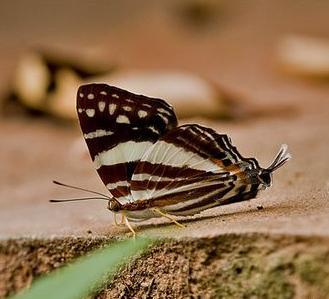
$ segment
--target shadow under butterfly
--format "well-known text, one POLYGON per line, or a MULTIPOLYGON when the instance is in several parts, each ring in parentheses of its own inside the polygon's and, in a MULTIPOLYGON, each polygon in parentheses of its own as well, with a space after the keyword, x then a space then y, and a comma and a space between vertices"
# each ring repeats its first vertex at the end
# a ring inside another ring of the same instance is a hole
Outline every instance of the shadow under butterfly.
POLYGON ((110 196, 96 192, 55 182, 60 185, 90 192, 99 196, 76 199, 52 200, 52 202, 94 199, 108 200, 108 209, 116 214, 120 213, 123 220, 135 236, 135 232, 128 221, 141 221, 156 217, 166 217, 178 225, 183 226, 175 220, 173 216, 188 216, 216 206, 229 204, 255 198, 259 191, 271 186, 273 172, 280 167, 291 158, 286 145, 282 145, 279 152, 270 166, 266 168, 260 167, 256 159, 243 157, 232 144, 230 138, 224 134, 219 134, 212 129, 195 124, 178 126, 176 116, 172 106, 160 99, 134 94, 116 87, 105 84, 88 84, 80 87, 77 94, 77 110, 81 129, 95 167, 101 179, 109 191, 110 196))

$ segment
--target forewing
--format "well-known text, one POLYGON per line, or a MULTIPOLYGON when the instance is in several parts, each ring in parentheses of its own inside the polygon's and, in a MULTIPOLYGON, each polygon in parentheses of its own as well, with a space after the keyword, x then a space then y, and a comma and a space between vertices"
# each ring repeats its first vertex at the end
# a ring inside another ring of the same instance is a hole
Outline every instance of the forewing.
POLYGON ((259 165, 255 159, 247 159, 241 156, 232 144, 230 139, 227 135, 219 134, 213 130, 196 124, 177 127, 160 138, 144 155, 136 167, 131 182, 131 189, 134 200, 149 199, 156 206, 163 206, 165 210, 173 213, 179 211, 184 212, 197 210, 201 207, 207 207, 218 204, 218 200, 232 194, 247 182, 245 169, 257 169, 259 165))
POLYGON ((80 125, 92 159, 96 169, 103 182, 113 196, 123 203, 131 199, 130 188, 130 181, 136 165, 147 149, 165 133, 177 126, 177 119, 172 107, 163 100, 135 94, 126 91, 106 84, 88 84, 80 87, 77 96, 77 109, 80 125))

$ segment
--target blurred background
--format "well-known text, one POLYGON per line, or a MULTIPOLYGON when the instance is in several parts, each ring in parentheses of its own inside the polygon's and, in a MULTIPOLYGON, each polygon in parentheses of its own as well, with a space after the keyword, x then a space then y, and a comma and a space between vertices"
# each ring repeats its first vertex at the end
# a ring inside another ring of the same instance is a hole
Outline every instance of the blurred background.
POLYGON ((76 191, 62 190, 50 184, 55 179, 100 191, 105 190, 92 167, 79 130, 74 109, 76 88, 84 82, 106 82, 132 91, 166 99, 175 106, 181 122, 199 122, 231 135, 235 143, 242 148, 242 153, 269 159, 274 153, 262 153, 262 147, 255 144, 256 140, 265 144, 271 142, 271 137, 264 141, 260 138, 271 133, 265 129, 269 121, 275 134, 286 132, 287 136, 302 133, 303 125, 297 124, 290 128, 288 123, 309 114, 326 122, 328 114, 329 44, 329 2, 325 0, 231 1, 209 0, 123 1, 41 1, 37 0, 23 1, 14 0, 0 2, 0 138, 0 233, 2 237, 24 234, 36 234, 86 230, 92 222, 95 226, 110 222, 104 203, 85 203, 78 205, 55 206, 48 203, 50 198, 77 196, 76 191))

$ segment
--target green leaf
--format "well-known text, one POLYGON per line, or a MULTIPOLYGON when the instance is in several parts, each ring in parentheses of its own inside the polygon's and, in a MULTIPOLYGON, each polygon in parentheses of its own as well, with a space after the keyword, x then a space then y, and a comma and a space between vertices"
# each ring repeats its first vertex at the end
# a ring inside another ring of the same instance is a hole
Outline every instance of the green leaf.
POLYGON ((103 248, 96 250, 87 256, 81 257, 74 262, 69 264, 64 267, 36 280, 29 289, 18 295, 11 297, 11 299, 63 299, 78 299, 83 298, 97 289, 102 284, 105 279, 109 280, 116 272, 120 266, 128 262, 130 258, 139 254, 144 250, 152 243, 152 239, 140 238, 115 243, 103 248))

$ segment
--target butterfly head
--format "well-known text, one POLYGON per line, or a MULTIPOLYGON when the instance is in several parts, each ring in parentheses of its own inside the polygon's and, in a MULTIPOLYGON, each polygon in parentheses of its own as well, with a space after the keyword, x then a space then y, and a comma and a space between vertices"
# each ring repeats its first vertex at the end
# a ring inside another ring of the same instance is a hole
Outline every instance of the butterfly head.
POLYGON ((263 183, 264 188, 270 187, 272 184, 272 172, 271 172, 266 169, 262 169, 258 175, 257 177, 258 181, 260 181, 262 185, 263 183))
POLYGON ((121 210, 121 206, 122 206, 118 200, 114 198, 110 198, 108 201, 108 209, 113 212, 117 212, 121 210))
POLYGON ((273 172, 282 166, 290 159, 291 159, 291 155, 288 152, 288 148, 286 144, 283 144, 280 149, 278 153, 273 161, 270 166, 264 169, 262 168, 258 174, 257 175, 258 180, 262 183, 265 188, 270 187, 272 184, 272 178, 273 172))

